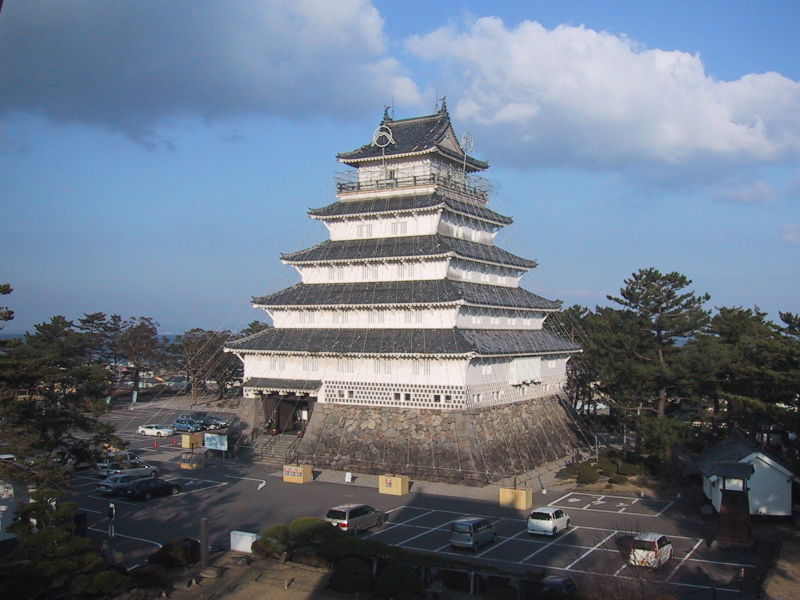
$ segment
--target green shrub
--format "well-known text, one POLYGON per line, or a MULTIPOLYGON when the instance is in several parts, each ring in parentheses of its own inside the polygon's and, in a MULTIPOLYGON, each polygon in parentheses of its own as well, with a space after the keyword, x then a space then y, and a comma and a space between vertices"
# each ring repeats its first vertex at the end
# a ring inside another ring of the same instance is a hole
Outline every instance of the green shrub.
POLYGON ((414 566, 408 563, 396 562, 390 564, 378 574, 375 582, 374 595, 380 598, 394 598, 397 600, 412 598, 423 591, 420 571, 414 566))
POLYGON ((578 469, 579 465, 571 464, 564 467, 557 472, 556 477, 560 479, 568 479, 576 477, 578 473, 578 469))
POLYGON ((101 596, 109 597, 126 590, 132 583, 131 578, 126 575, 116 571, 111 570, 107 570, 98 573, 84 574, 77 576, 70 585, 70 589, 72 593, 78 595, 101 596))
POLYGON ((459 591, 469 591, 470 587, 470 579, 469 575, 466 571, 462 571, 447 569, 440 569, 438 575, 438 579, 448 588, 459 591))
POLYGON ((329 580, 328 586, 334 591, 350 593, 370 591, 374 583, 371 569, 365 561, 354 557, 346 557, 337 562, 334 567, 329 580))
POLYGON ((332 527, 330 523, 322 519, 314 517, 301 517, 292 521, 288 527, 288 536, 291 545, 295 547, 313 545, 331 537, 341 533, 338 528, 332 527))
POLYGON ((602 457, 598 462, 598 467, 605 475, 610 476, 617 474, 618 470, 618 464, 606 457, 602 457))
POLYGON ((596 483, 599 478, 597 471, 588 464, 583 464, 578 472, 577 479, 577 483, 582 484, 589 484, 596 483))
POLYGON ((133 569, 128 573, 132 578, 134 587, 139 588, 161 588, 168 587, 167 576, 167 570, 162 566, 155 564, 146 564, 133 569))
POLYGON ((200 544, 196 539, 185 537, 180 537, 166 543, 149 557, 148 562, 159 565, 168 569, 179 567, 184 567, 195 564, 200 561, 200 544))
POLYGON ((613 475, 609 478, 610 483, 615 484, 624 484, 628 482, 628 477, 624 475, 618 473, 613 475))
POLYGON ((619 474, 624 475, 629 477, 638 475, 640 471, 639 466, 631 463, 621 462, 618 470, 619 474))
POLYGON ((301 548, 296 548, 292 553, 292 561, 298 563, 318 568, 329 569, 332 565, 332 559, 329 552, 324 549, 316 547, 305 547, 301 548))
POLYGON ((289 538, 289 528, 284 525, 276 525, 266 528, 261 534, 261 538, 253 543, 252 550, 255 555, 266 558, 273 557, 280 558, 287 550, 289 538))

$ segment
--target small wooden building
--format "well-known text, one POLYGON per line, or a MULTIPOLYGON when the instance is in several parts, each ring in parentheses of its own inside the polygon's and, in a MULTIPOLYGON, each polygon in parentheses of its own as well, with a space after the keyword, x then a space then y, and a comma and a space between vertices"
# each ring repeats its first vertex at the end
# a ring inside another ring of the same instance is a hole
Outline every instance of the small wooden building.
POLYGON ((702 453, 697 462, 702 476, 703 492, 719 513, 724 490, 748 491, 750 515, 779 516, 792 516, 792 485, 795 475, 775 459, 759 449, 756 444, 740 435, 734 435, 712 446, 702 453))

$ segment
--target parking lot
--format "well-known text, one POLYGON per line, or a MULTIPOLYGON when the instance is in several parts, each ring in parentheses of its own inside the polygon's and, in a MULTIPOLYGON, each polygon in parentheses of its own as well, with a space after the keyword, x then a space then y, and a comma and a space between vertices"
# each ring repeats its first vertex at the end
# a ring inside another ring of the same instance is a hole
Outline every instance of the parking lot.
MULTIPOLYGON (((538 497, 536 502, 567 510, 573 526, 554 537, 528 535, 524 512, 499 507, 496 501, 471 497, 466 490, 462 497, 413 493, 403 498, 378 494, 376 486, 345 485, 343 479, 322 478, 305 485, 284 484, 279 473, 259 466, 225 461, 192 472, 179 468, 180 441, 173 445, 172 438, 157 439, 136 433, 137 426, 144 423, 168 423, 186 409, 137 406, 135 410, 118 410, 106 418, 118 424, 118 432, 144 459, 157 467, 162 478, 177 482, 183 491, 178 495, 144 501, 105 497, 94 492, 99 479, 88 472, 76 473, 72 480, 75 499, 89 517, 90 533, 116 552, 126 566, 141 563, 158 545, 182 535, 198 537, 200 516, 211 519, 211 544, 226 545, 231 530, 259 532, 269 524, 286 523, 299 516, 322 516, 331 505, 361 501, 387 511, 389 521, 380 528, 361 533, 365 537, 412 550, 443 555, 514 572, 541 570, 569 575, 589 586, 593 578, 643 579, 678 587, 688 595, 715 587, 717 593, 739 593, 741 580, 752 582, 758 578, 755 552, 723 552, 708 542, 715 533, 706 523, 688 516, 693 507, 675 500, 570 491, 538 497), (667 535, 673 544, 673 558, 657 571, 628 565, 624 557, 633 533, 655 531, 667 535), (496 528, 498 540, 474 553, 449 548, 449 523, 467 515, 487 517, 496 528), (116 537, 109 538, 106 508, 111 500, 117 505, 116 537)), ((359 476, 359 481, 366 482, 369 476, 359 476)))
MULTIPOLYGON (((673 546, 673 559, 657 570, 628 566, 625 560, 625 551, 634 532, 575 524, 554 537, 528 535, 524 518, 497 517, 491 514, 475 515, 489 518, 498 533, 497 543, 482 547, 477 553, 451 549, 448 541, 450 522, 469 515, 458 511, 425 508, 408 505, 391 511, 386 526, 366 534, 369 538, 405 548, 461 558, 510 570, 544 569, 551 572, 566 572, 604 577, 643 578, 688 588, 706 589, 715 584, 717 591, 739 592, 739 577, 753 579, 755 566, 750 552, 737 553, 714 551, 700 538, 670 535, 673 546)), ((642 514, 658 517, 669 503, 643 503, 634 498, 613 498, 614 505, 629 501, 629 506, 645 505, 642 514)), ((606 510, 598 507, 607 503, 609 497, 597 496, 588 503, 589 508, 572 508, 578 511, 606 510)), ((561 506, 565 498, 592 497, 586 494, 570 494, 552 502, 552 506, 561 506)))

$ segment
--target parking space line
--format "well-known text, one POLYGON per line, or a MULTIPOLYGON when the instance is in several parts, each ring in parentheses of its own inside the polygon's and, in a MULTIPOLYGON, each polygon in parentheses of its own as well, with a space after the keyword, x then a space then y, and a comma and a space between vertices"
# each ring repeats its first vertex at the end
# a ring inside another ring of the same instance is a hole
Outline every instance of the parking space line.
POLYGON ((551 503, 547 504, 554 507, 555 503, 559 502, 568 497, 574 495, 573 491, 568 493, 554 500, 551 503))
MULTIPOLYGON (((439 511, 434 509, 427 512, 412 518, 407 521, 394 523, 393 522, 387 527, 381 529, 377 531, 367 533, 364 537, 370 537, 378 534, 382 532, 389 531, 402 525, 405 525, 412 521, 422 517, 439 511)), ((413 507, 397 507, 400 508, 415 508, 413 507)), ((411 525, 413 527, 423 527, 419 526, 411 525)), ((418 510, 425 510, 423 509, 415 509, 418 510)))
MULTIPOLYGON (((127 535, 118 533, 115 533, 115 537, 121 537, 134 540, 152 544, 160 548, 162 547, 162 544, 154 541, 127 535)), ((107 534, 108 532, 107 530, 99 529, 91 527, 88 527, 89 530, 101 533, 107 534)))
MULTIPOLYGON (((535 551, 519 561, 521 563, 523 563, 545 549, 555 544, 563 538, 564 536, 558 538, 554 535, 552 540, 544 545, 540 548, 535 551)), ((579 526, 574 526, 569 530, 568 534, 581 528, 579 526)))
POLYGON ((685 562, 703 541, 702 539, 699 539, 689 552, 680 561, 674 568, 668 576, 665 581, 669 581, 673 577, 677 571, 685 562))
POLYGON ((672 501, 669 501, 665 507, 655 515, 653 515, 657 517, 659 516, 670 507, 673 503, 672 501))
MULTIPOLYGON (((396 545, 399 546, 405 544, 409 542, 439 528, 438 526, 437 528, 433 529, 428 529, 425 531, 400 542, 396 545)), ((451 523, 459 519, 454 519, 447 523, 447 524, 451 523)))
POLYGON ((488 552, 492 548, 498 548, 507 542, 514 539, 514 538, 518 537, 522 534, 528 532, 523 529, 522 531, 519 531, 513 535, 509 536, 499 543, 489 547, 478 555, 479 556, 485 552, 488 552))
POLYGON ((600 546, 617 533, 618 532, 614 531, 611 533, 593 547, 585 552, 585 553, 578 558, 567 566, 566 568, 569 569, 575 564, 591 553, 594 550, 600 546))

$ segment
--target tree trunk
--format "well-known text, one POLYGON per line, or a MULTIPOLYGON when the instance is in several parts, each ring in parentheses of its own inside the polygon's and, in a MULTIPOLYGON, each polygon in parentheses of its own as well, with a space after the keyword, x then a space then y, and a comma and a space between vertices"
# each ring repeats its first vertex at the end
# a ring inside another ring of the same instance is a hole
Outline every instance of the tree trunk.
MULTIPOLYGON (((664 416, 667 402, 667 390, 665 386, 660 386, 657 405, 657 416, 660 418, 664 416)), ((665 361, 663 353, 663 348, 659 346, 658 355, 659 365, 663 374, 666 367, 665 361)))

